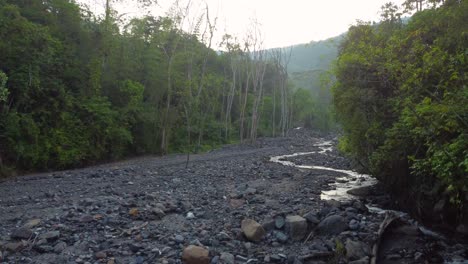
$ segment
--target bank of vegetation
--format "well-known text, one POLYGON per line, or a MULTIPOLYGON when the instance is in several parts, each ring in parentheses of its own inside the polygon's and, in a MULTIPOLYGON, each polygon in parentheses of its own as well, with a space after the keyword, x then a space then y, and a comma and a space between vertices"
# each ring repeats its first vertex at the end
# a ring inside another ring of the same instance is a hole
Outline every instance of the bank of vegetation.
POLYGON ((408 10, 415 13, 407 23, 402 22, 400 9, 392 4, 386 5, 382 12, 383 21, 377 25, 363 22, 351 27, 340 49, 336 67, 337 82, 334 88, 334 105, 345 134, 340 143, 341 148, 351 156, 364 170, 373 174, 389 188, 401 204, 423 219, 445 223, 463 232, 467 232, 468 210, 468 26, 468 0, 422 1, 406 1, 408 10))
MULTIPOLYGON (((288 75, 283 52, 267 53, 262 45, 261 29, 255 23, 250 26, 251 33, 237 38, 226 34, 221 44, 223 52, 216 51, 213 38, 216 27, 216 18, 211 15, 207 6, 196 16, 188 15, 193 6, 183 6, 179 0, 165 16, 135 18, 124 24, 120 19, 125 14, 119 14, 113 9, 115 1, 105 0, 105 14, 97 15, 72 0, 0 0, 0 168, 3 175, 19 170, 25 171, 69 168, 136 155, 202 151, 218 145, 233 142, 252 142, 259 136, 283 136, 293 124, 300 125, 312 114, 308 108, 310 93, 305 92, 295 95, 295 91, 287 81, 288 75)), ((155 2, 150 0, 134 0, 136 4, 149 5, 155 2)))

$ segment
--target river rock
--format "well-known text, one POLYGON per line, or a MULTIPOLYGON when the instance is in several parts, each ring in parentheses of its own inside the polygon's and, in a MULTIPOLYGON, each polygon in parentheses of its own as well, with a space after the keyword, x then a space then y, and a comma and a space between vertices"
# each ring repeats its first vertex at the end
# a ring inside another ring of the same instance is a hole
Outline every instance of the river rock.
POLYGON ((243 199, 230 199, 230 206, 235 209, 242 207, 245 203, 245 200, 243 199))
POLYGON ((365 187, 360 187, 351 189, 347 191, 347 193, 353 195, 362 197, 371 195, 372 194, 373 186, 363 186, 365 187))
POLYGON ((275 227, 279 229, 283 228, 285 224, 285 220, 283 216, 276 216, 275 219, 275 227))
POLYGON ((26 244, 23 240, 22 242, 16 242, 8 243, 4 245, 4 249, 11 252, 16 252, 21 250, 27 246, 27 242, 26 244))
POLYGON ((315 225, 319 224, 320 222, 319 218, 318 218, 316 213, 311 211, 311 212, 306 213, 303 217, 307 220, 310 224, 315 225))
POLYGON ((59 238, 60 236, 60 231, 51 231, 46 233, 45 233, 39 236, 41 237, 38 238, 43 239, 44 239, 50 242, 51 241, 53 241, 59 238))
POLYGON ((210 263, 209 252, 207 249, 197 246, 196 246, 191 245, 184 249, 182 256, 182 259, 183 263, 190 264, 208 264, 210 263))
POLYGON ((275 231, 274 234, 275 237, 279 242, 283 243, 287 242, 288 238, 288 236, 282 232, 278 231, 275 231))
POLYGON ((40 225, 41 221, 40 219, 34 219, 27 221, 24 225, 24 227, 30 229, 35 227, 39 225, 40 225))
POLYGON ((346 254, 346 258, 351 261, 355 260, 359 260, 369 255, 370 255, 370 247, 366 244, 362 242, 358 241, 353 241, 349 239, 348 239, 345 244, 346 254))
POLYGON ((100 251, 95 253, 95 257, 98 259, 103 259, 107 258, 107 253, 104 251, 100 251))
POLYGON ((222 252, 219 258, 220 264, 235 264, 235 256, 229 253, 224 252, 223 254, 222 252))
POLYGON ((293 216, 287 216, 286 219, 285 229, 287 233, 288 233, 292 240, 298 241, 302 239, 303 239, 307 232, 307 223, 306 219, 302 218, 301 216, 295 215, 293 216))
POLYGON ((62 241, 62 242, 57 243, 54 247, 53 250, 54 252, 59 254, 60 253, 65 250, 66 246, 67 248, 67 243, 66 243, 62 241))
POLYGON ((26 239, 26 240, 30 238, 33 234, 33 233, 30 229, 25 227, 22 227, 14 230, 13 231, 10 236, 13 239, 26 239))
POLYGON ((256 242, 262 240, 266 233, 263 227, 259 223, 254 220, 250 219, 244 219, 241 223, 241 229, 246 238, 251 241, 256 242))
POLYGON ((267 218, 262 221, 262 225, 263 227, 266 231, 270 231, 275 229, 275 220, 273 218, 269 217, 267 218))
POLYGON ((328 217, 327 217, 320 222, 316 230, 318 234, 325 235, 337 235, 344 231, 348 228, 348 226, 345 220, 342 216, 336 215, 332 215, 328 217))

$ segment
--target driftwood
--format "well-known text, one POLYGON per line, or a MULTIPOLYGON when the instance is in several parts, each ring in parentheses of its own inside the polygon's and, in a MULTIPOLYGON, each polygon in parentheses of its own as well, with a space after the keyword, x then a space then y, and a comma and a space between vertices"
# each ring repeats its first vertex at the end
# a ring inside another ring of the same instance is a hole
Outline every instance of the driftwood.
POLYGON ((380 227, 378 233, 378 237, 376 242, 373 247, 372 252, 371 264, 376 264, 377 262, 379 249, 383 236, 384 235, 387 228, 396 220, 400 219, 400 216, 398 216, 390 212, 387 212, 384 220, 380 225, 380 227))

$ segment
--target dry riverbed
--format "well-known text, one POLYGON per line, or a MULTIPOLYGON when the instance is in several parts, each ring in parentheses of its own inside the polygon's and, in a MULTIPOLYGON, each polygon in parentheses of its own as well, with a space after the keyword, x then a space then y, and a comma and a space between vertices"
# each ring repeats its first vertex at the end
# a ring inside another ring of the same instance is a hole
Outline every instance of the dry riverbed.
POLYGON ((381 234, 382 226, 389 218, 388 213, 367 209, 371 202, 382 204, 388 203, 388 197, 377 193, 369 197, 327 201, 321 200, 322 191, 331 189, 337 181, 344 183, 357 180, 335 171, 286 166, 270 161, 271 157, 302 152, 318 152, 290 158, 293 163, 349 170, 350 163, 331 146, 324 154, 322 143, 327 140, 336 145, 334 138, 324 138, 312 132, 302 129, 292 130, 288 138, 261 139, 254 145, 233 145, 211 152, 192 156, 189 166, 185 168, 185 156, 148 157, 83 169, 19 177, 0 182, 0 263, 182 263, 182 259, 189 263, 368 263, 376 256, 378 263, 433 263, 466 258, 468 252, 463 245, 429 234, 424 234, 415 222, 404 216, 391 223, 392 228, 381 234))

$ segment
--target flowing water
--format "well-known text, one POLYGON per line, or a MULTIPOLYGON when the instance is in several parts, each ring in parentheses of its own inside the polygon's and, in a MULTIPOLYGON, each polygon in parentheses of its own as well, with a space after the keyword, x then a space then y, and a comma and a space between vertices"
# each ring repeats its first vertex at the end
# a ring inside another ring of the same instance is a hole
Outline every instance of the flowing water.
POLYGON ((322 141, 314 145, 314 146, 319 148, 320 151, 296 153, 288 155, 275 156, 270 158, 271 162, 279 163, 286 166, 291 166, 302 169, 319 170, 331 171, 341 173, 345 176, 337 178, 336 182, 331 184, 332 189, 328 191, 322 191, 321 198, 323 200, 334 200, 341 201, 355 199, 353 195, 347 193, 348 190, 360 187, 370 186, 376 184, 377 180, 366 174, 360 174, 354 171, 337 169, 328 167, 318 166, 298 165, 293 162, 286 160, 295 157, 317 154, 328 155, 332 150, 332 141, 322 141))

